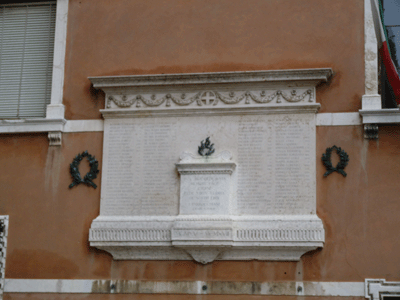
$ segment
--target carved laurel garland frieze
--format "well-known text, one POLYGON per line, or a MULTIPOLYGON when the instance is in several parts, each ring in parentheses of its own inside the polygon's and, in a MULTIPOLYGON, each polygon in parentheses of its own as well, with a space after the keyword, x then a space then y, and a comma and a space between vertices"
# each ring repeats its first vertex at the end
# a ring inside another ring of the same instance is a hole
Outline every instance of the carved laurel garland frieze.
POLYGON ((171 100, 176 104, 181 106, 185 106, 197 101, 198 105, 202 106, 200 98, 203 93, 200 92, 191 97, 187 98, 185 93, 181 93, 180 97, 175 97, 170 94, 167 94, 157 100, 156 95, 153 94, 149 99, 141 95, 137 95, 128 100, 126 95, 121 95, 121 100, 113 96, 109 96, 107 103, 107 108, 111 108, 111 101, 115 103, 119 107, 129 107, 136 103, 136 107, 141 107, 141 103, 144 103, 146 106, 153 107, 159 106, 165 102, 167 107, 171 106, 171 100))
POLYGON ((107 99, 107 108, 111 108, 111 102, 114 102, 118 107, 123 108, 130 107, 136 103, 137 108, 141 107, 142 103, 148 107, 155 107, 160 106, 165 103, 166 108, 167 107, 171 106, 171 102, 179 106, 187 106, 195 102, 196 102, 198 106, 216 106, 220 101, 228 105, 238 104, 245 99, 245 104, 250 104, 251 100, 258 104, 264 104, 272 102, 274 100, 278 103, 282 103, 282 99, 288 102, 293 103, 305 101, 308 97, 308 102, 313 102, 314 98, 313 89, 309 89, 298 95, 298 90, 293 90, 289 93, 279 90, 269 94, 264 90, 256 94, 256 93, 248 91, 242 92, 229 92, 227 96, 220 92, 214 91, 209 91, 199 92, 190 97, 188 97, 184 92, 177 96, 168 93, 159 98, 154 94, 149 98, 142 95, 135 95, 129 98, 125 95, 117 96, 109 96, 107 99))

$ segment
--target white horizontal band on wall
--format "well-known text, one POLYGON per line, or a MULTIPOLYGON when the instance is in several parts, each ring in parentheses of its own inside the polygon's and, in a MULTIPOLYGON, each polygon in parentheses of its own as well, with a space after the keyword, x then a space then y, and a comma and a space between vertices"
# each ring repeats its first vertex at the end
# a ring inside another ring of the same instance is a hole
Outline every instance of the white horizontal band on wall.
POLYGON ((156 294, 209 294, 232 295, 236 294, 251 295, 322 296, 364 297, 364 282, 253 282, 213 281, 208 282, 198 281, 145 281, 123 280, 98 280, 30 279, 5 279, 5 293, 80 293, 88 294, 99 293, 156 294))
POLYGON ((68 120, 64 126, 64 128, 63 132, 69 133, 70 132, 100 132, 104 130, 104 121, 102 120, 68 120))
MULTIPOLYGON (((54 119, 22 119, 20 120, 0 120, 0 133, 17 133, 40 132, 63 132, 67 133, 80 132, 102 132, 104 129, 104 120, 76 120, 54 119)), ((316 115, 316 126, 355 126, 362 125, 361 118, 359 113, 321 113, 316 115)))
MULTIPOLYGON (((348 126, 361 125, 362 123, 359 113, 322 113, 316 115, 316 126, 348 126)), ((64 132, 68 133, 71 132, 94 132, 103 131, 104 127, 104 123, 103 120, 68 120, 64 127, 64 132)))
POLYGON ((349 126, 360 125, 362 124, 362 120, 360 114, 357 112, 353 113, 322 113, 316 114, 316 125, 319 126, 349 126))

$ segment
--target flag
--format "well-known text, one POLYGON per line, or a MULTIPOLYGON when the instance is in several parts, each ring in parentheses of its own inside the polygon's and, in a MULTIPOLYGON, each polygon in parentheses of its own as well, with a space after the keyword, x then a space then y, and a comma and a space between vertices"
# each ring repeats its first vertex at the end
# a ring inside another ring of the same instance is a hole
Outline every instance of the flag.
POLYGON ((380 0, 371 0, 371 5, 373 18, 375 29, 376 36, 378 44, 378 50, 385 68, 381 68, 386 72, 387 81, 392 91, 393 96, 397 104, 400 104, 400 78, 397 70, 391 56, 389 46, 387 40, 387 33, 386 28, 383 22, 381 5, 380 4, 380 0))

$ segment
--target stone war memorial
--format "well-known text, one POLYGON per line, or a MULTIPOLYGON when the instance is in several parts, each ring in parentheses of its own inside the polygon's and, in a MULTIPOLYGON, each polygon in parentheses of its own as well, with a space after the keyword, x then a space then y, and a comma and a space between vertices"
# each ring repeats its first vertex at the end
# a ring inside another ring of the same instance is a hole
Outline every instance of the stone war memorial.
POLYGON ((100 214, 92 223, 89 235, 90 245, 109 252, 116 260, 195 260, 204 264, 217 260, 267 260, 296 261, 306 252, 323 246, 325 238, 323 224, 316 214, 316 124, 315 117, 320 105, 316 101, 316 86, 330 80, 332 69, 314 69, 212 73, 92 77, 92 85, 106 93, 106 108, 101 111, 104 118, 104 143, 100 214))
POLYGON ((0 3, 0 167, 0 300, 304 300, 396 300, 388 297, 400 297, 400 79, 393 85, 396 66, 400 66, 400 22, 400 0, 217 0, 35 0, 11 0, 0 3))

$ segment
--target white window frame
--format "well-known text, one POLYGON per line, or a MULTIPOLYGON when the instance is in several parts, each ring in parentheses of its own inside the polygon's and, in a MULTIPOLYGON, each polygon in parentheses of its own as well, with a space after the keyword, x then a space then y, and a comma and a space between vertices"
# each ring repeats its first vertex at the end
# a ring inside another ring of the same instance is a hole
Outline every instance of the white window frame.
MULTIPOLYGON (((362 109, 358 111, 362 117, 365 131, 369 130, 369 132, 376 131, 376 134, 374 138, 377 138, 378 132, 378 124, 400 123, 400 108, 389 108, 391 109, 382 108, 381 100, 381 96, 378 92, 378 44, 376 38, 371 7, 373 0, 364 0, 364 41, 365 49, 364 53, 365 65, 365 93, 362 97, 362 109)), ((368 138, 368 134, 364 136, 368 138)))
POLYGON ((388 282, 384 279, 365 279, 365 298, 371 300, 384 300, 385 297, 396 296, 400 296, 400 282, 388 282))
POLYGON ((65 109, 62 102, 63 96, 64 77, 65 65, 66 41, 67 28, 68 10, 68 0, 57 0, 55 36, 54 45, 53 72, 52 77, 51 100, 46 109, 46 116, 42 118, 5 119, 0 120, 0 133, 12 133, 35 132, 49 132, 49 138, 52 145, 61 145, 61 132, 63 132, 66 121, 64 117, 65 109))

